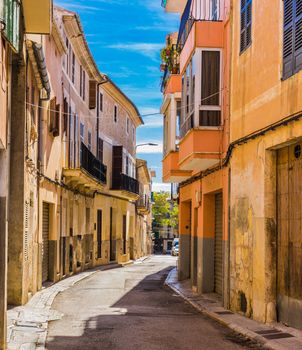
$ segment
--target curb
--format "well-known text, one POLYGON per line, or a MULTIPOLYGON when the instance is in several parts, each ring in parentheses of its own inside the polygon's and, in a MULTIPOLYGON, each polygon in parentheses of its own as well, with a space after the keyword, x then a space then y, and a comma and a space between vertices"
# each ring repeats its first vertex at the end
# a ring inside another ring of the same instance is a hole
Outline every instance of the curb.
POLYGON ((258 343, 266 349, 273 350, 279 350, 278 348, 271 345, 267 344, 267 340, 261 336, 238 325, 232 322, 228 322, 220 317, 216 314, 199 305, 193 301, 184 294, 179 290, 169 281, 174 270, 173 268, 169 273, 166 279, 164 284, 171 289, 171 290, 179 295, 187 302, 197 310, 204 315, 224 326, 237 333, 249 339, 258 343))

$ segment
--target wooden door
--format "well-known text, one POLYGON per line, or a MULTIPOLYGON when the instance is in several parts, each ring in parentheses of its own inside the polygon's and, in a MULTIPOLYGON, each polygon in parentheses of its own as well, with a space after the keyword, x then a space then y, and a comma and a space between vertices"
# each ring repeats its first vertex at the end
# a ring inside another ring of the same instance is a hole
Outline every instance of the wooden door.
POLYGON ((302 220, 302 168, 301 145, 297 144, 279 150, 277 154, 277 223, 278 227, 277 244, 277 308, 279 321, 291 326, 302 329, 302 220))

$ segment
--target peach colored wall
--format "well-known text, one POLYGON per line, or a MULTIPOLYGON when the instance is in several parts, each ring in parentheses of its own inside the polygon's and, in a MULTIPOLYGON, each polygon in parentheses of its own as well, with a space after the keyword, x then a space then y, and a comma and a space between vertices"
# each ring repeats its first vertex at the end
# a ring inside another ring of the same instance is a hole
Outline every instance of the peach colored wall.
POLYGON ((167 94, 172 93, 181 92, 182 88, 182 82, 181 75, 177 74, 171 74, 171 75, 167 83, 164 93, 167 94))
POLYGON ((219 158, 220 147, 220 143, 221 131, 216 129, 210 130, 209 129, 203 130, 192 129, 180 142, 179 159, 179 163, 183 163, 186 159, 195 153, 203 153, 205 158, 208 156, 209 158, 213 158, 213 153, 216 153, 215 157, 219 158))
POLYGON ((196 47, 213 48, 223 48, 224 44, 224 22, 204 21, 200 21, 194 23, 189 35, 183 48, 180 55, 180 71, 182 75, 193 54, 196 47))

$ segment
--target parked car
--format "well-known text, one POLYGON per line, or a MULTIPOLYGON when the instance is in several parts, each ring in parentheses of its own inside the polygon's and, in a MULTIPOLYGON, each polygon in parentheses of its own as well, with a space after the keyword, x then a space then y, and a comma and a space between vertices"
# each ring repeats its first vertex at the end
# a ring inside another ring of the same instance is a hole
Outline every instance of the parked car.
POLYGON ((179 254, 179 238, 175 238, 173 242, 172 249, 172 256, 178 256, 179 254))

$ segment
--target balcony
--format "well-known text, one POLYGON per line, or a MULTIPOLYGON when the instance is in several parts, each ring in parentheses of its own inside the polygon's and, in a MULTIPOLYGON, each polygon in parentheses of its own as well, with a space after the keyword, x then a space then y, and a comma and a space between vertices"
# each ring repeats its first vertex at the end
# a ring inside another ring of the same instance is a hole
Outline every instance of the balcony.
POLYGON ((165 8, 166 12, 173 13, 182 13, 185 6, 187 0, 162 0, 161 5, 165 8))
POLYGON ((179 168, 182 170, 190 170, 194 173, 205 170, 210 167, 216 165, 219 161, 221 157, 221 139, 222 127, 210 127, 202 126, 197 128, 193 128, 188 131, 181 141, 179 145, 179 168))
POLYGON ((164 157, 163 162, 163 182, 168 183, 179 183, 185 180, 191 176, 193 171, 189 170, 181 170, 179 166, 179 151, 171 151, 164 157))
POLYGON ((145 215, 149 214, 151 211, 151 203, 149 198, 150 197, 146 195, 141 193, 140 198, 137 202, 137 209, 138 213, 145 215))
POLYGON ((39 34, 51 34, 52 12, 52 0, 42 0, 38 1, 34 0, 23 0, 22 2, 25 25, 25 29, 26 33, 39 34))
POLYGON ((85 192, 92 192, 103 189, 105 187, 107 180, 107 167, 98 160, 93 154, 86 146, 85 144, 81 142, 80 147, 80 164, 78 167, 63 169, 63 175, 65 178, 66 184, 77 190, 85 192))
POLYGON ((180 74, 171 74, 169 73, 164 79, 162 83, 162 87, 161 91, 166 95, 168 94, 181 93, 182 87, 181 85, 182 83, 180 74))
POLYGON ((182 72, 185 68, 193 53, 196 47, 209 48, 224 48, 224 25, 223 21, 224 17, 224 0, 206 0, 202 2, 198 2, 195 5, 195 0, 189 0, 182 16, 178 37, 177 44, 178 51, 180 52, 180 71, 182 72))
POLYGON ((139 182, 135 179, 127 175, 122 173, 118 174, 113 173, 112 182, 112 190, 117 191, 119 191, 119 194, 123 197, 125 197, 129 199, 136 200, 139 198, 139 182))

